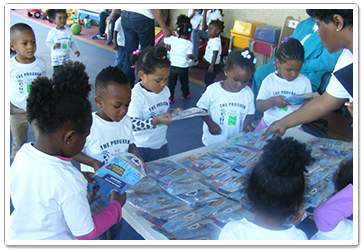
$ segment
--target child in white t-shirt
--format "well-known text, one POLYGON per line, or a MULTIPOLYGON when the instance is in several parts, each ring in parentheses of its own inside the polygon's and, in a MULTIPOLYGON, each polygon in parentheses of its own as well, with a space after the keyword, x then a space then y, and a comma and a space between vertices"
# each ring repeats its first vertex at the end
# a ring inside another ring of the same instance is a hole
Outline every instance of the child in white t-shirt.
POLYGON ((296 215, 299 211, 302 205, 305 186, 304 174, 306 167, 313 163, 314 159, 311 155, 311 151, 307 149, 304 143, 301 143, 291 137, 286 138, 277 137, 268 140, 263 148, 263 152, 258 162, 253 169, 248 181, 248 185, 246 190, 250 205, 252 206, 255 215, 253 220, 248 220, 246 217, 239 221, 233 221, 226 224, 220 232, 219 240, 307 240, 307 236, 304 232, 293 225, 287 223, 290 217, 296 215))
POLYGON ((340 164, 338 172, 333 179, 335 186, 336 194, 325 202, 317 206, 314 211, 314 218, 318 231, 310 240, 353 240, 353 160, 343 160, 340 164))
POLYGON ((208 86, 196 105, 201 108, 205 109, 209 112, 209 116, 201 116, 204 121, 202 141, 205 146, 229 139, 244 131, 252 131, 250 124, 253 119, 255 111, 254 104, 254 96, 252 91, 248 84, 255 69, 256 60, 253 53, 247 48, 233 51, 228 57, 224 71, 227 78, 223 81, 214 83, 208 86))
POLYGON ((204 79, 205 87, 213 83, 217 75, 221 71, 220 56, 221 58, 222 48, 221 39, 220 35, 224 29, 224 22, 220 21, 219 19, 215 19, 210 22, 208 26, 207 33, 209 39, 207 43, 205 53, 203 59, 207 62, 204 79))
MULTIPOLYGON (((141 156, 145 162, 169 156, 169 152, 166 138, 167 130, 167 126, 174 122, 169 118, 171 115, 169 109, 170 105, 168 101, 170 96, 170 90, 166 87, 170 69, 170 62, 167 56, 167 48, 160 46, 148 48, 142 51, 135 51, 132 56, 132 63, 136 63, 138 75, 141 81, 133 86, 131 101, 127 115, 132 119, 132 123, 135 139, 135 143, 141 156)), ((173 111, 178 112, 183 109, 178 108, 173 111)))
POLYGON ((84 65, 78 62, 72 62, 60 66, 54 74, 52 80, 45 77, 37 78, 32 84, 27 102, 28 117, 30 122, 36 121, 39 133, 36 143, 27 143, 18 151, 10 170, 10 193, 14 209, 10 218, 10 240, 57 240, 94 239, 103 233, 111 226, 122 219, 122 208, 126 200, 126 194, 112 193, 110 203, 99 213, 91 215, 90 207, 87 198, 87 182, 79 170, 72 165, 71 158, 82 150, 86 139, 89 133, 92 120, 91 115, 91 105, 88 99, 88 95, 91 89, 84 65))
POLYGON ((79 58, 80 54, 77 48, 72 37, 72 32, 68 29, 65 26, 68 17, 67 16, 66 9, 48 9, 47 14, 51 21, 57 25, 50 30, 46 39, 46 44, 51 50, 51 55, 52 65, 54 69, 63 64, 71 61, 70 56, 71 49, 79 58))
POLYGON ((125 55, 125 38, 123 28, 121 24, 121 18, 119 17, 115 22, 114 32, 113 39, 114 39, 113 44, 113 49, 117 51, 116 52, 114 66, 120 68, 120 70, 123 66, 123 62, 125 55))
POLYGON ((189 9, 187 14, 190 19, 191 25, 192 25, 192 29, 200 29, 203 15, 203 9, 189 9))
MULTIPOLYGON (((24 23, 16 23, 10 27, 10 49, 17 54, 10 59, 10 120, 11 130, 13 138, 12 138, 11 161, 13 160, 16 153, 27 140, 28 124, 26 109, 26 102, 32 81, 36 78, 45 76, 46 72, 46 63, 43 59, 34 55, 36 51, 36 41, 34 33, 31 27, 24 23)), ((37 129, 33 126, 35 133, 37 129)), ((35 137, 37 137, 36 132, 35 137)))
POLYGON ((169 102, 172 103, 174 102, 174 96, 175 88, 178 78, 181 85, 182 95, 181 99, 187 99, 191 97, 189 89, 189 68, 189 60, 194 58, 193 54, 193 47, 191 42, 189 39, 192 29, 189 18, 185 15, 180 15, 177 19, 177 29, 178 37, 172 36, 164 38, 164 42, 170 50, 170 59, 171 63, 170 74, 168 78, 168 87, 171 94, 169 98, 169 102))
POLYGON ((284 100, 286 98, 290 96, 303 94, 312 93, 312 88, 310 80, 305 76, 300 73, 304 60, 304 49, 301 43, 296 38, 285 38, 289 40, 282 43, 279 47, 276 56, 276 71, 268 75, 263 81, 257 96, 256 105, 257 111, 264 112, 263 117, 255 130, 256 131, 269 127, 274 121, 278 120, 300 108, 303 104, 294 105, 284 100))

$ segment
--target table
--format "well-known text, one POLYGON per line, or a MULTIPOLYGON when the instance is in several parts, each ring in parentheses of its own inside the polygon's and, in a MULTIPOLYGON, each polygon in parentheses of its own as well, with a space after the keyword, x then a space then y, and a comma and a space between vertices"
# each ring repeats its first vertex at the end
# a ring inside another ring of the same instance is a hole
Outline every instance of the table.
MULTIPOLYGON (((122 210, 123 210, 123 217, 134 230, 140 234, 144 239, 149 240, 169 240, 168 238, 153 229, 153 225, 142 217, 137 214, 138 209, 135 208, 131 205, 126 202, 122 210)), ((292 128, 287 130, 283 138, 288 137, 293 137, 299 141, 302 142, 315 138, 315 137, 311 135, 296 128, 292 128)), ((170 160, 175 161, 184 157, 190 155, 194 153, 201 153, 209 151, 215 147, 220 145, 221 143, 210 145, 210 146, 198 148, 165 158, 170 160)))

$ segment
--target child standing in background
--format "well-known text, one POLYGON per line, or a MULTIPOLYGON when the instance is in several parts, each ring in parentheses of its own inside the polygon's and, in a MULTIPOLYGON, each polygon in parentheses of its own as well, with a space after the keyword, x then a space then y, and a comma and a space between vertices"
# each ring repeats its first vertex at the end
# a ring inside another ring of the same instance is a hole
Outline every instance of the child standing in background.
POLYGON ((122 217, 122 208, 126 200, 126 194, 112 193, 111 202, 99 213, 92 216, 87 198, 87 182, 79 170, 72 165, 71 158, 82 150, 86 139, 89 133, 92 120, 91 115, 91 105, 88 99, 88 95, 91 89, 84 65, 78 62, 63 64, 53 75, 52 80, 45 77, 37 78, 33 83, 27 101, 27 114, 30 122, 36 121, 39 131, 39 135, 35 143, 26 143, 19 151, 15 158, 10 171, 10 193, 14 208, 10 221, 10 240, 57 240, 94 239, 104 232, 112 225, 120 221, 122 217))
POLYGON ((255 69, 256 60, 253 53, 247 48, 240 50, 236 50, 230 54, 227 60, 224 72, 227 78, 223 81, 214 83, 209 86, 196 104, 199 108, 203 108, 209 112, 209 116, 201 116, 204 121, 202 141, 205 146, 232 138, 242 132, 253 131, 250 125, 253 119, 255 111, 254 104, 254 96, 252 91, 248 84, 255 69))
POLYGON ((48 17, 52 20, 52 22, 56 24, 56 27, 52 28, 49 32, 46 40, 46 44, 51 50, 51 55, 52 65, 55 70, 59 65, 61 65, 70 61, 70 53, 71 49, 79 58, 80 54, 74 42, 72 36, 72 32, 68 29, 64 27, 67 21, 67 14, 65 9, 49 9, 47 12, 48 17))
POLYGON ((203 58, 207 62, 204 80, 205 82, 205 87, 213 83, 217 75, 221 71, 220 56, 221 58, 222 48, 221 39, 220 35, 224 29, 224 23, 218 19, 214 19, 216 20, 212 20, 208 26, 207 33, 209 39, 207 43, 205 53, 203 58))
POLYGON ((225 225, 220 234, 219 240, 307 240, 306 234, 301 230, 292 225, 284 225, 289 217, 296 214, 300 209, 303 203, 303 197, 305 186, 304 174, 306 167, 313 163, 314 159, 311 155, 311 151, 306 148, 305 144, 299 142, 291 137, 283 139, 280 137, 276 137, 268 141, 263 148, 263 152, 260 159, 253 169, 248 181, 247 194, 255 214, 254 220, 250 221, 245 218, 239 221, 232 221, 225 225))
POLYGON ((340 164, 338 173, 335 176, 333 180, 336 194, 328 200, 315 208, 314 213, 314 218, 318 231, 310 240, 353 240, 353 160, 343 160, 340 164))
POLYGON ((292 105, 284 100, 284 98, 294 95, 312 93, 312 88, 310 80, 305 76, 300 73, 304 60, 304 49, 301 43, 297 39, 291 38, 286 38, 287 40, 279 46, 276 56, 276 71, 268 75, 263 81, 257 96, 256 105, 257 111, 264 112, 263 117, 255 130, 256 131, 266 128, 271 125, 274 121, 278 120, 300 108, 303 105, 292 105))
POLYGON ((187 99, 191 97, 189 89, 189 68, 188 70, 189 65, 188 60, 194 58, 193 53, 193 48, 192 44, 189 40, 190 35, 192 31, 190 20, 186 15, 180 15, 177 19, 177 29, 178 37, 172 36, 164 38, 164 43, 170 46, 170 57, 171 65, 170 74, 168 78, 168 85, 170 92, 169 102, 172 103, 174 102, 174 97, 175 87, 179 78, 181 86, 182 94, 181 99, 187 99))
POLYGON ((189 9, 188 12, 188 17, 190 18, 190 22, 192 26, 192 29, 199 29, 201 25, 203 14, 203 9, 189 9))
POLYGON ((125 55, 125 38, 123 28, 121 24, 121 19, 120 17, 115 21, 114 34, 113 38, 114 40, 113 45, 113 49, 117 51, 116 52, 114 66, 120 68, 120 70, 123 66, 123 63, 125 55))
MULTIPOLYGON (((36 48, 36 41, 34 33, 31 27, 24 23, 15 23, 10 29, 10 49, 17 54, 10 59, 10 120, 11 130, 13 138, 12 142, 11 161, 13 160, 16 153, 20 148, 27 141, 28 123, 26 111, 26 100, 28 96, 32 82, 37 77, 43 77, 46 73, 46 64, 43 58, 35 56, 36 48)), ((37 130, 34 125, 33 127, 35 134, 35 138, 37 138, 37 130)))
MULTIPOLYGON (((133 129, 135 138, 135 143, 138 149, 139 154, 146 162, 169 156, 169 152, 166 138, 167 130, 167 126, 173 122, 170 118, 169 104, 170 90, 166 87, 170 69, 170 62, 167 56, 167 48, 158 46, 156 47, 151 47, 140 52, 138 51, 132 54, 131 63, 136 64, 138 75, 141 81, 133 86, 131 101, 129 106, 128 115, 132 120, 133 129)), ((179 107, 173 111, 176 112, 183 111, 179 107)))

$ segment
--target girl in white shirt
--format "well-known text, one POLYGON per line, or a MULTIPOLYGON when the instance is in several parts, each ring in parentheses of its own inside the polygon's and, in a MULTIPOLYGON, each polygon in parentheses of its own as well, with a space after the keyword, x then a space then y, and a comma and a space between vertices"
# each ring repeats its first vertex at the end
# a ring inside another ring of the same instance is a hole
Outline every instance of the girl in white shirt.
POLYGON ((298 213, 303 202, 303 196, 305 187, 304 174, 306 167, 313 163, 314 159, 311 155, 311 151, 307 149, 304 143, 301 143, 291 137, 283 139, 280 137, 276 137, 268 141, 263 148, 263 152, 259 161, 253 169, 248 181, 247 192, 248 197, 255 214, 255 218, 251 221, 244 218, 239 221, 232 221, 225 225, 220 234, 219 240, 307 240, 307 236, 304 232, 293 225, 286 224, 290 217, 298 213))
MULTIPOLYGON (((141 81, 133 86, 131 100, 127 114, 132 120, 132 127, 135 139, 135 144, 142 159, 146 162, 169 156, 169 152, 166 138, 167 130, 167 126, 174 122, 169 118, 171 115, 169 109, 170 105, 169 102, 170 92, 168 87, 166 87, 168 78, 170 71, 170 62, 167 56, 167 49, 161 46, 148 48, 142 51, 134 51, 131 60, 132 64, 136 63, 138 75, 141 81)), ((178 108, 173 112, 178 112, 183 109, 178 108)))
POLYGON ((192 31, 190 20, 187 16, 182 14, 177 19, 177 27, 178 39, 176 36, 172 36, 164 38, 164 42, 170 49, 170 57, 171 65, 170 74, 168 78, 168 86, 171 93, 169 100, 170 104, 174 102, 174 93, 178 78, 181 84, 182 95, 181 99, 187 99, 191 97, 189 89, 189 70, 188 68, 190 59, 194 59, 193 51, 193 47, 191 41, 189 41, 190 35, 192 31))
POLYGON ((53 75, 52 80, 45 77, 37 78, 32 84, 27 102, 28 118, 30 122, 36 121, 39 134, 36 143, 26 143, 18 152, 10 169, 10 192, 14 210, 11 215, 10 240, 59 240, 94 239, 103 233, 111 226, 122 219, 122 208, 126 200, 126 194, 112 193, 111 202, 99 213, 92 215, 87 199, 87 181, 78 169, 72 165, 71 158, 82 150, 87 136, 90 132, 91 120, 91 105, 88 98, 91 87, 88 82, 88 77, 85 71, 85 66, 79 62, 63 64, 53 75))
POLYGON ((303 104, 294 105, 284 100, 286 98, 290 96, 303 94, 312 93, 312 86, 310 80, 305 76, 300 73, 304 60, 304 49, 300 41, 294 38, 285 38, 285 40, 279 47, 276 56, 276 71, 268 75, 263 81, 257 96, 256 105, 257 111, 264 112, 263 117, 255 130, 256 131, 263 129, 271 125, 274 121, 279 120, 289 114, 300 108, 303 104))

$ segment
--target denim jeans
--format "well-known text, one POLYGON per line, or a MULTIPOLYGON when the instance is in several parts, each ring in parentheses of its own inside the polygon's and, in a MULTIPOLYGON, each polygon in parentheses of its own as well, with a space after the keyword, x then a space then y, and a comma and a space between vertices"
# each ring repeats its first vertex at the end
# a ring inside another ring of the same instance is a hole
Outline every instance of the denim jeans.
POLYGON ((114 65, 112 66, 122 69, 123 65, 123 63, 125 55, 125 47, 123 46, 119 46, 117 51, 116 52, 114 65))
MULTIPOLYGON (((100 11, 99 18, 99 34, 101 35, 105 34, 106 26, 106 22, 105 24, 106 19, 111 13, 111 11, 109 10, 105 10, 101 12, 100 11)), ((111 33, 109 36, 109 37, 108 41, 112 41, 113 39, 114 28, 116 20, 120 17, 120 14, 118 13, 116 13, 112 22, 111 23, 111 33)))
POLYGON ((122 70, 128 78, 130 82, 131 86, 134 86, 135 76, 134 71, 131 67, 130 57, 133 51, 137 50, 140 43, 141 49, 149 47, 154 46, 154 20, 147 17, 141 14, 136 13, 127 11, 122 11, 121 16, 121 20, 123 28, 125 39, 125 56, 122 70))
POLYGON ((194 29, 191 34, 191 41, 193 45, 193 54, 195 57, 195 59, 198 59, 198 53, 200 41, 200 39, 208 39, 207 31, 200 30, 198 29, 194 29))

